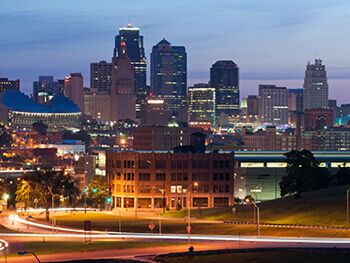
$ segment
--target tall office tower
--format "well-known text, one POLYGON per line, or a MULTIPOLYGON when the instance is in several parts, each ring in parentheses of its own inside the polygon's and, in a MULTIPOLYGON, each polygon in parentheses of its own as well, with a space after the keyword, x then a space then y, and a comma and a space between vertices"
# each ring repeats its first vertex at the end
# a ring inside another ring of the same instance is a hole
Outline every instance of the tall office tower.
POLYGON ((140 109, 142 102, 146 99, 147 95, 146 80, 146 59, 143 44, 143 37, 139 33, 139 28, 133 27, 128 23, 127 27, 119 28, 119 35, 115 35, 115 44, 114 53, 113 57, 117 57, 121 51, 121 43, 125 41, 126 47, 126 51, 134 69, 134 86, 136 98, 136 108, 137 118, 139 118, 140 109))
POLYGON ((117 121, 121 119, 126 119, 128 118, 135 121, 136 119, 135 103, 134 80, 134 70, 130 59, 127 54, 126 43, 122 41, 118 56, 112 58, 112 67, 113 65, 112 74, 111 101, 110 107, 111 111, 110 117, 113 122, 117 121))
POLYGON ((168 105, 163 101, 165 100, 149 97, 146 103, 141 104, 140 119, 140 125, 143 126, 167 125, 168 123, 169 114, 168 109, 168 105))
POLYGON ((60 94, 59 86, 59 82, 58 81, 54 81, 54 77, 52 76, 39 76, 39 80, 33 82, 33 97, 35 102, 39 103, 43 103, 46 102, 42 100, 41 97, 45 97, 45 98, 49 96, 52 97, 60 94))
POLYGON ((106 92, 98 92, 97 89, 84 89, 84 113, 85 115, 89 115, 91 118, 96 120, 100 122, 105 122, 105 123, 109 122, 110 118, 110 108, 111 102, 110 104, 110 99, 111 95, 106 92))
POLYGON ((289 89, 289 97, 288 99, 289 111, 295 111, 302 112, 303 110, 303 89, 289 89))
POLYGON ((184 46, 173 46, 164 38, 152 48, 151 59, 151 87, 154 94, 155 95, 162 97, 169 106, 172 116, 175 120, 179 118, 179 108, 186 105, 187 85, 187 54, 184 46))
POLYGON ((217 60, 212 66, 210 70, 210 83, 211 87, 215 89, 216 95, 216 118, 220 118, 220 115, 223 114, 229 117, 239 114, 239 76, 239 69, 237 65, 231 60, 217 60))
POLYGON ((64 95, 64 86, 65 80, 63 79, 59 79, 58 81, 59 91, 59 95, 64 95))
POLYGON ((258 97, 259 96, 253 95, 248 95, 247 102, 247 115, 249 115, 253 116, 258 115, 259 108, 258 97))
POLYGON ((83 113, 84 111, 84 97, 83 78, 81 74, 82 73, 71 73, 70 76, 65 78, 64 89, 64 96, 68 97, 71 100, 76 104, 77 104, 79 108, 83 113))
POLYGON ((288 92, 287 88, 283 87, 277 87, 274 85, 259 85, 259 121, 263 123, 280 124, 288 124, 288 92))
POLYGON ((102 92, 110 94, 112 82, 112 63, 108 63, 105 61, 101 61, 99 62, 91 63, 90 66, 90 88, 94 90, 97 90, 97 92, 102 92))
POLYGON ((19 91, 20 85, 20 81, 19 79, 15 80, 8 80, 8 78, 0 78, 0 94, 7 90, 13 89, 19 91))
POLYGON ((310 61, 306 68, 304 81, 303 88, 303 110, 307 109, 320 108, 328 108, 328 86, 326 73, 325 66, 319 58, 315 58, 315 64, 310 64, 310 61))
POLYGON ((215 89, 208 86, 210 85, 203 83, 198 84, 194 84, 194 86, 188 88, 189 120, 192 121, 205 121, 210 122, 215 126, 215 89))

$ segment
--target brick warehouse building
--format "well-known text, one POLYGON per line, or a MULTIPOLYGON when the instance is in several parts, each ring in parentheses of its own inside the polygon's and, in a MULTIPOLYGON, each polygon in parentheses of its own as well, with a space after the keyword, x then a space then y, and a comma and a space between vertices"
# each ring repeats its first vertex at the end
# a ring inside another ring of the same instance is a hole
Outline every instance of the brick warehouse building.
POLYGON ((106 172, 108 183, 110 187, 112 199, 112 207, 131 208, 136 208, 136 202, 139 208, 162 207, 164 198, 165 206, 171 209, 179 209, 186 208, 190 197, 190 207, 210 207, 234 205, 234 152, 224 153, 191 151, 187 152, 175 150, 175 152, 159 151, 106 151, 106 172))

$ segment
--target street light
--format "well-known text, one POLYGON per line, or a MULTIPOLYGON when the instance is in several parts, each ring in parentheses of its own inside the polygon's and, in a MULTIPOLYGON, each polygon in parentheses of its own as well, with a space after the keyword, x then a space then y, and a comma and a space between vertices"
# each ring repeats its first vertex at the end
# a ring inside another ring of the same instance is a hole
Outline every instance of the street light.
MULTIPOLYGON (((251 190, 251 191, 254 195, 255 202, 257 202, 257 195, 256 193, 257 189, 261 189, 262 185, 263 184, 265 183, 266 185, 266 182, 263 182, 261 183, 255 187, 255 190, 252 190, 254 189, 250 186, 252 185, 245 185, 245 187, 249 187, 251 190)), ((256 212, 254 208, 254 225, 256 222, 256 212)))
POLYGON ((53 217, 54 203, 54 195, 51 190, 50 187, 49 187, 46 185, 45 185, 51 194, 52 196, 52 218, 51 216, 52 220, 52 231, 54 231, 54 221, 53 217))
POLYGON ((347 230, 349 227, 349 195, 350 187, 347 191, 347 230))
POLYGON ((87 204, 87 200, 86 202, 87 196, 86 198, 87 194, 87 190, 85 187, 84 192, 84 212, 86 215, 87 204))
POLYGON ((257 211, 257 237, 259 237, 260 233, 259 225, 260 217, 259 208, 254 201, 248 198, 246 198, 245 201, 247 203, 253 202, 252 203, 255 207, 257 211))
POLYGON ((191 198, 190 195, 190 191, 193 185, 196 186, 198 186, 198 184, 199 183, 195 182, 189 186, 187 190, 187 192, 188 198, 187 196, 188 202, 188 224, 187 228, 188 234, 188 242, 190 245, 190 234, 191 230, 190 221, 190 203, 191 205, 190 198, 191 198))
MULTIPOLYGON (((161 212, 159 211, 161 211, 159 207, 158 206, 159 210, 158 208, 159 218, 159 235, 161 235, 161 212)), ((155 189, 159 190, 162 194, 163 192, 157 187, 153 187, 152 191, 154 189, 155 189)), ((154 195, 153 198, 154 200, 154 195)))
POLYGON ((4 194, 4 196, 3 197, 6 202, 6 210, 7 208, 7 201, 9 198, 10 197, 9 194, 4 194))
POLYGON ((26 251, 21 251, 17 253, 19 254, 17 255, 22 256, 26 254, 33 254, 39 263, 41 263, 41 262, 34 252, 26 251))
POLYGON ((137 197, 139 189, 141 186, 146 184, 146 182, 142 182, 144 183, 139 184, 137 190, 135 194, 135 218, 137 218, 138 201, 138 197, 137 197))

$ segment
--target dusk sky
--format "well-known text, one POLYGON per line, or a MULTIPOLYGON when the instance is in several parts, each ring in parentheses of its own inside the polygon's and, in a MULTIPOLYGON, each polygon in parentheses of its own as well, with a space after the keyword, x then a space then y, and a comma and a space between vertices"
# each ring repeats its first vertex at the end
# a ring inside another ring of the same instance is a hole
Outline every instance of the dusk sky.
MULTIPOLYGON (((152 46, 161 40, 163 35, 174 45, 185 45, 188 56, 188 86, 198 82, 208 82, 210 66, 218 59, 234 60, 240 68, 240 82, 241 98, 258 93, 257 88, 258 84, 274 84, 291 88, 302 88, 305 68, 308 60, 312 62, 316 56, 321 58, 325 64, 329 81, 330 98, 337 99, 339 104, 350 102, 347 90, 350 85, 350 14, 350 1, 346 0, 302 0, 287 1, 275 0, 245 0, 157 1, 129 0, 125 1, 107 0, 94 1, 90 0, 79 1, 65 0, 54 1, 34 0, 2 0, 0 12, 0 77, 21 80, 21 90, 27 94, 32 93, 32 83, 41 75, 52 75, 57 79, 61 79, 73 72, 83 73, 86 88, 90 86, 90 63, 102 60, 111 61, 114 45, 114 38, 120 27, 124 27, 130 21, 133 26, 139 27, 144 39, 148 71, 150 67, 150 54, 152 46)), ((149 73, 147 77, 149 84, 149 73)))

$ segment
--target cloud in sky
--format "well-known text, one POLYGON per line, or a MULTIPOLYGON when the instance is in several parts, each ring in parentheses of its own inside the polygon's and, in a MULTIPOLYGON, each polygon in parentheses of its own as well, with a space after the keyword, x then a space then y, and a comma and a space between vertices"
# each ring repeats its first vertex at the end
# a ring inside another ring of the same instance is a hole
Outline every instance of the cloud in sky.
POLYGON ((3 36, 0 41, 0 76, 14 79, 21 78, 21 88, 27 93, 31 92, 33 82, 40 75, 53 75, 57 78, 62 78, 72 72, 82 72, 85 80, 85 85, 89 86, 89 67, 91 62, 103 60, 110 61, 114 46, 114 37, 118 32, 118 28, 126 25, 128 21, 140 29, 144 37, 146 53, 149 62, 149 54, 153 45, 159 41, 163 34, 173 45, 185 45, 188 53, 188 69, 189 83, 198 80, 208 81, 210 67, 217 59, 232 59, 240 66, 241 80, 274 79, 272 80, 303 79, 305 67, 308 59, 312 60, 316 54, 324 60, 330 78, 346 79, 350 68, 348 49, 350 38, 347 33, 350 28, 348 11, 350 7, 350 2, 343 0, 328 1, 322 0, 301 1, 253 0, 183 1, 162 1, 158 0, 148 1, 134 0, 126 1, 104 0, 99 1, 87 0, 82 1, 4 0, 0 12, 0 29, 3 36))

